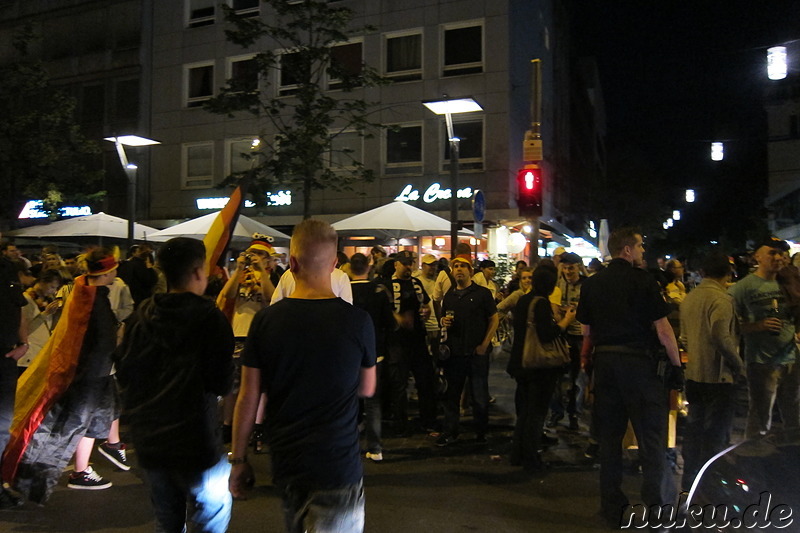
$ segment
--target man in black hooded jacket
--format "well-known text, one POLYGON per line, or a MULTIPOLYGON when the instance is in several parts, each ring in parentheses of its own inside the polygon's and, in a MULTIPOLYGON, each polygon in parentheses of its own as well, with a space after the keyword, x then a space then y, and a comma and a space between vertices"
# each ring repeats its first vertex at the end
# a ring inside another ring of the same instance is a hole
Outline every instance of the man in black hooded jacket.
POLYGON ((165 531, 182 531, 185 527, 187 501, 194 510, 189 518, 203 531, 226 532, 230 517, 232 502, 227 486, 230 468, 224 453, 217 411, 217 397, 227 394, 232 384, 233 337, 230 325, 212 301, 202 297, 208 281, 204 268, 205 249, 201 241, 185 238, 175 238, 167 242, 159 252, 158 261, 168 283, 169 291, 145 300, 130 319, 116 357, 117 379, 121 387, 124 413, 128 416, 131 437, 141 466, 145 469, 150 483, 151 497, 158 526, 165 531))

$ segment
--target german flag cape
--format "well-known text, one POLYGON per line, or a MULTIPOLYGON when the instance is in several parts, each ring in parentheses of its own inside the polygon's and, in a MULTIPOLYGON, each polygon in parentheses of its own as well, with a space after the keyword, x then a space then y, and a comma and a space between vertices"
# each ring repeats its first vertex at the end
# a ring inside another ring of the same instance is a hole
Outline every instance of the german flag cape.
MULTIPOLYGON (((219 270, 227 274, 227 270, 223 269, 221 264, 230 242, 240 214, 244 199, 244 194, 249 180, 244 178, 230 196, 229 201, 218 214, 211 226, 203 241, 206 249, 206 259, 205 264, 206 274, 210 276, 219 270)), ((217 301, 217 305, 223 312, 230 322, 233 316, 235 299, 227 299, 220 295, 217 301)))
POLYGON ((30 442, 48 412, 67 389, 74 378, 84 338, 86 334, 98 287, 88 285, 85 275, 75 279, 73 289, 64 307, 61 318, 49 340, 36 357, 31 365, 22 375, 17 383, 16 400, 10 438, 2 460, 2 478, 4 482, 12 483, 16 477, 18 467, 30 442))
POLYGON ((205 268, 208 275, 214 274, 215 268, 220 266, 228 247, 240 214, 244 198, 245 189, 248 180, 244 179, 231 194, 228 202, 218 214, 203 240, 206 251, 206 257, 205 268))

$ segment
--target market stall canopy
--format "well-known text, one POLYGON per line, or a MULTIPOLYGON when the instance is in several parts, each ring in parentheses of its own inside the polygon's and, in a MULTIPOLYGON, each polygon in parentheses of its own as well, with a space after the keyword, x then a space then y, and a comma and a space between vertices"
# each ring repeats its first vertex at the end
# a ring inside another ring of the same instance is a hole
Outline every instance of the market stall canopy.
MULTIPOLYGON (((407 237, 448 235, 450 231, 450 221, 427 212, 403 202, 396 201, 331 224, 338 233, 357 235, 371 235, 376 237, 398 239, 407 237)), ((458 234, 472 235, 470 231, 462 230, 458 234)))
MULTIPOLYGON (((45 238, 68 237, 105 237, 126 239, 128 235, 128 220, 100 212, 95 214, 72 218, 64 219, 43 225, 37 225, 8 232, 8 234, 17 237, 36 237, 45 238)), ((149 240, 159 230, 142 224, 134 223, 134 240, 149 240)))
MULTIPOLYGON (((214 220, 218 215, 218 211, 157 231, 148 237, 152 240, 162 242, 178 236, 203 239, 208 232, 214 220)), ((289 236, 269 226, 240 214, 233 235, 233 241, 249 241, 254 233, 258 233, 270 236, 276 239, 290 240, 289 236)))

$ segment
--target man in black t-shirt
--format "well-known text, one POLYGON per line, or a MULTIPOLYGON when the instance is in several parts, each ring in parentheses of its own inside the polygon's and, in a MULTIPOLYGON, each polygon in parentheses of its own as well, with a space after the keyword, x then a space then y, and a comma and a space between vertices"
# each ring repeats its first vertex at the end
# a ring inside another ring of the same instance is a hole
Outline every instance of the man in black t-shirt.
POLYGON ((445 344, 449 347, 450 356, 441 363, 448 386, 443 404, 445 415, 444 431, 436 442, 437 446, 447 446, 455 442, 459 434, 460 401, 467 377, 471 388, 472 405, 477 441, 482 444, 486 442, 486 432, 488 428, 488 406, 489 402, 488 383, 491 341, 499 323, 495 302, 489 289, 480 286, 472 281, 472 265, 468 257, 457 256, 451 263, 453 277, 456 283, 445 295, 442 302, 442 326, 447 328, 445 344))
POLYGON ((601 513, 611 527, 619 527, 629 500, 622 490, 622 443, 629 419, 637 438, 643 473, 642 498, 645 504, 661 506, 674 503, 675 487, 666 460, 668 409, 668 390, 663 379, 658 376, 658 360, 652 353, 659 343, 664 347, 670 363, 676 368, 672 373, 680 381, 681 365, 674 333, 667 319, 670 310, 652 276, 640 268, 644 249, 641 233, 631 228, 622 228, 612 233, 608 241, 609 250, 614 257, 607 268, 583 282, 576 319, 582 324, 584 340, 581 354, 584 365, 593 345, 594 349, 595 420, 600 444, 601 513))
POLYGON ((391 399, 394 427, 397 434, 404 435, 408 433, 408 408, 407 389, 409 370, 414 377, 419 399, 420 425, 425 432, 435 431, 436 421, 436 405, 433 360, 427 347, 425 322, 430 314, 430 299, 420 280, 411 275, 415 257, 411 251, 401 251, 395 257, 395 272, 388 285, 399 327, 390 334, 388 342, 387 359, 388 394, 391 399))
POLYGON ((267 397, 265 427, 271 452, 274 483, 281 490, 287 531, 292 533, 310 530, 351 533, 364 531, 363 475, 357 426, 359 398, 374 395, 376 358, 374 331, 369 314, 335 296, 331 288, 331 275, 336 263, 337 233, 325 222, 309 219, 295 227, 290 246, 290 265, 296 281, 295 290, 290 296, 259 312, 253 320, 243 354, 242 384, 235 411, 232 447, 230 489, 235 498, 245 496, 245 488, 253 479, 253 471, 247 462, 246 451, 262 390, 267 397))

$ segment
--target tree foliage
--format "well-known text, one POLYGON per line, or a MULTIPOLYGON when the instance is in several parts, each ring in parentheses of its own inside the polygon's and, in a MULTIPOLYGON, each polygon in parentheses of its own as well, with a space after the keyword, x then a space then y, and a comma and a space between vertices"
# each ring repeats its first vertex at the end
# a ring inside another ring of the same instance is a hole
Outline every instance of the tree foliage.
POLYGON ((14 59, 0 67, 0 218, 13 221, 24 204, 31 199, 44 200, 44 210, 52 215, 62 202, 92 202, 102 196, 103 192, 90 193, 103 177, 101 171, 87 171, 88 160, 94 154, 100 153, 100 145, 86 140, 74 118, 75 100, 60 89, 52 86, 43 63, 28 52, 35 36, 30 26, 26 26, 13 36, 14 59))
POLYGON ((354 91, 383 84, 385 80, 373 69, 360 62, 356 69, 337 58, 336 46, 348 44, 352 36, 372 31, 369 27, 351 28, 353 13, 349 8, 329 5, 326 0, 305 0, 298 2, 283 0, 262 0, 270 13, 267 19, 238 17, 233 9, 223 5, 226 19, 233 27, 226 31, 227 40, 247 50, 258 51, 254 59, 259 81, 255 84, 252 79, 230 79, 218 95, 207 103, 206 110, 231 117, 241 112, 259 118, 259 135, 262 140, 258 152, 243 155, 253 161, 250 170, 229 176, 223 184, 233 184, 246 175, 252 178, 251 184, 261 191, 283 187, 302 194, 304 218, 309 218, 312 192, 327 189, 338 191, 353 190, 354 183, 374 180, 374 173, 349 149, 334 150, 336 136, 354 133, 363 138, 370 138, 377 126, 369 117, 373 104, 355 96, 354 91), (290 76, 293 83, 290 94, 275 95, 275 81, 280 79, 282 68, 284 77, 290 76), (335 91, 330 91, 330 80, 335 80, 335 91))

